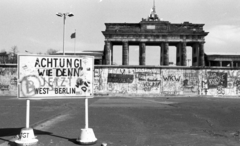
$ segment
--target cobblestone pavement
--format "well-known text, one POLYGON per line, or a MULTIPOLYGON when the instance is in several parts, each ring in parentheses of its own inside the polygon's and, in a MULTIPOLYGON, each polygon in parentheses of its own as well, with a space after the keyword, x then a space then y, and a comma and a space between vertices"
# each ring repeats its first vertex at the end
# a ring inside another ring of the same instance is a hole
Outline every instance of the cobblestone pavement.
MULTIPOLYGON (((240 145, 239 139, 240 133, 240 99, 228 98, 189 97, 163 97, 159 98, 155 97, 133 97, 129 98, 121 97, 96 97, 89 100, 89 127, 93 129, 98 141, 92 146, 99 146, 103 143, 107 143, 108 146, 235 146, 240 145)), ((77 145, 76 140, 80 135, 80 130, 85 127, 84 112, 84 99, 61 99, 57 100, 31 100, 31 116, 30 123, 39 141, 36 146, 73 146, 77 145)), ((26 100, 19 100, 14 97, 1 97, 0 108, 0 140, 1 146, 9 145, 14 146, 14 137, 19 134, 21 129, 25 126, 26 100)))

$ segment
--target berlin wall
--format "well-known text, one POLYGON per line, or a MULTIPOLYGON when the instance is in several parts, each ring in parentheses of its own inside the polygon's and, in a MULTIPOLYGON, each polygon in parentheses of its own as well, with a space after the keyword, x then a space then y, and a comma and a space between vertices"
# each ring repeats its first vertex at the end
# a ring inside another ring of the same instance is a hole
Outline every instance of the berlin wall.
MULTIPOLYGON (((135 66, 110 66, 102 65, 100 66, 96 65, 94 71, 94 94, 113 95, 127 95, 131 94, 147 96, 150 95, 162 96, 169 95, 173 96, 182 95, 200 95, 223 96, 225 95, 230 96, 240 96, 240 68, 219 68, 177 67, 135 66)), ((0 67, 0 96, 17 96, 17 66, 13 67, 0 67)))
POLYGON ((6 67, 0 67, 0 96, 17 96, 17 69, 16 67, 12 68, 6 67))
POLYGON ((106 67, 102 66, 95 66, 94 79, 94 94, 134 94, 145 95, 147 96, 151 94, 162 95, 204 95, 221 96, 225 95, 232 96, 236 96, 240 95, 240 69, 236 68, 214 68, 180 67, 149 67, 131 66, 127 67, 119 66, 112 67, 110 66, 106 67))

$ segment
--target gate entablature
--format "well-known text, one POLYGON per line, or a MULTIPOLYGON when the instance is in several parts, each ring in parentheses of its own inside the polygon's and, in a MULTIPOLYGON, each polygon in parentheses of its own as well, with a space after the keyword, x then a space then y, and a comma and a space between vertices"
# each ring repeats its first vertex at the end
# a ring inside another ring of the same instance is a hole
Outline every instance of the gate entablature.
POLYGON ((105 37, 106 40, 113 41, 125 40, 136 41, 148 41, 145 39, 150 39, 154 41, 160 41, 164 40, 173 41, 177 41, 184 40, 188 42, 194 41, 204 41, 204 38, 208 33, 203 30, 203 28, 204 24, 194 24, 186 22, 185 22, 181 24, 172 24, 167 21, 160 21, 154 22, 150 21, 142 21, 139 23, 105 23, 106 27, 106 30, 102 32, 105 37))

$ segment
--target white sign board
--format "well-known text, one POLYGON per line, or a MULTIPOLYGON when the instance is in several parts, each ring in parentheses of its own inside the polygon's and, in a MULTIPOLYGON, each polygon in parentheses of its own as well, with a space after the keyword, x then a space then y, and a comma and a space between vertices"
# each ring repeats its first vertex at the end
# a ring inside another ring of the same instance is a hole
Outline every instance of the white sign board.
POLYGON ((18 55, 18 78, 19 82, 18 91, 18 98, 58 98, 81 97, 93 97, 93 85, 94 57, 90 56, 67 56, 47 55, 49 56, 43 55, 18 55))

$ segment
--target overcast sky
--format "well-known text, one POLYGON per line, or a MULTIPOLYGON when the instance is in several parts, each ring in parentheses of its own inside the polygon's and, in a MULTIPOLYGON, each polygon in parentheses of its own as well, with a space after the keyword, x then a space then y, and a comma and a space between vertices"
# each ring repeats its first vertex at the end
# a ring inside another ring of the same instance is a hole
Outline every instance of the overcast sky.
MULTIPOLYGON (((104 44, 104 38, 101 32, 105 30, 105 23, 136 23, 140 22, 142 18, 147 18, 153 5, 153 0, 64 0, 0 0, 0 50, 10 50, 12 46, 17 46, 20 52, 28 51, 35 53, 40 52, 45 53, 49 48, 62 50, 63 24, 63 19, 55 15, 58 12, 73 12, 75 16, 66 18, 66 29, 65 50, 74 50, 74 40, 69 37, 76 29, 77 33, 76 38, 76 50, 103 50, 104 44)), ((240 0, 155 0, 156 10, 159 17, 166 21, 173 23, 182 23, 186 21, 193 23, 205 23, 204 30, 210 34, 205 39, 205 53, 214 52, 240 53, 240 0)), ((147 54, 146 58, 148 64, 152 63, 159 64, 159 56, 155 54, 160 52, 158 47, 146 47, 147 54)), ((138 64, 138 48, 134 47, 130 47, 130 58, 131 64, 138 64)), ((170 61, 175 62, 175 48, 170 47, 170 61)), ((121 47, 114 47, 114 56, 121 53, 121 47)), ((114 58, 114 62, 121 64, 121 55, 114 58)), ((191 49, 188 47, 188 58, 190 58, 191 49)))

